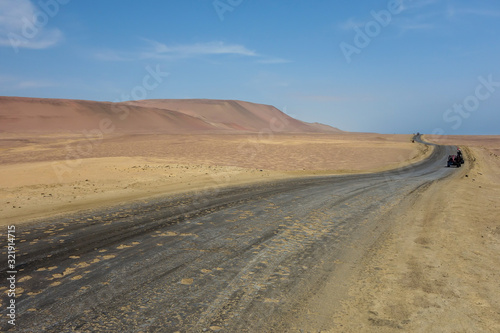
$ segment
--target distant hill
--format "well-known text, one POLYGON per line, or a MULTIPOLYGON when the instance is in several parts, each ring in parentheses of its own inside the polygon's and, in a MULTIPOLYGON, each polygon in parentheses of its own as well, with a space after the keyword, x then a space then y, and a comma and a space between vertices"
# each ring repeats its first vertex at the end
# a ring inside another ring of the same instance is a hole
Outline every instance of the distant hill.
POLYGON ((333 133, 341 131, 333 127, 316 123, 312 124, 300 121, 289 116, 272 106, 240 101, 195 99, 177 100, 145 100, 116 103, 75 100, 10 97, 0 97, 0 131, 9 132, 56 132, 79 131, 97 129, 103 122, 108 126, 113 126, 115 132, 138 133, 149 132, 160 133, 248 133, 266 131, 292 133, 333 133))

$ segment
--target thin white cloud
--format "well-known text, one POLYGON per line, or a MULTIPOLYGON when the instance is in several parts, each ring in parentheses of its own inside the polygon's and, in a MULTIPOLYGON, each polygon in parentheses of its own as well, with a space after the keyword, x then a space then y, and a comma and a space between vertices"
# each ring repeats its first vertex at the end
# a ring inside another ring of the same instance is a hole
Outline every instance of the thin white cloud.
POLYGON ((142 39, 148 43, 147 47, 139 51, 134 51, 100 50, 95 52, 91 55, 94 59, 102 61, 111 61, 115 62, 126 61, 132 61, 140 59, 156 59, 169 61, 204 56, 214 56, 231 55, 254 58, 257 63, 270 65, 275 64, 283 64, 293 62, 283 58, 262 55, 250 49, 243 45, 237 44, 230 44, 220 41, 216 41, 201 43, 173 45, 168 45, 157 41, 146 39, 142 39))
MULTIPOLYGON (((430 12, 426 9, 432 7, 443 0, 402 0, 400 3, 400 11, 396 14, 391 15, 391 18, 389 24, 399 29, 403 33, 410 30, 428 30, 435 29, 434 20, 437 16, 441 16, 441 12, 438 13, 434 10, 430 12)), ((364 21, 352 17, 345 21, 339 23, 338 28, 343 31, 348 31, 352 32, 353 29, 358 28, 363 29, 368 23, 376 20, 373 15, 373 12, 377 12, 379 9, 375 9, 367 14, 364 21)))
MULTIPOLYGON (((36 16, 41 11, 29 0, 0 0, 0 46, 5 46, 12 47, 16 52, 19 48, 38 49, 44 49, 55 45, 63 40, 63 33, 58 29, 46 27, 47 22, 39 22, 34 20, 43 16, 36 16)), ((45 15, 48 21, 51 17, 45 15)))
POLYGON ((412 30, 430 30, 437 29, 445 20, 452 20, 464 16, 476 16, 484 18, 500 18, 500 11, 475 8, 460 8, 459 6, 450 4, 445 5, 442 0, 424 0, 418 1, 406 0, 404 3, 404 10, 401 15, 397 16, 394 21, 396 26, 399 27, 402 33, 412 30))
POLYGON ((159 59, 164 58, 168 59, 177 58, 185 58, 206 55, 237 55, 254 57, 259 55, 254 51, 250 50, 243 45, 235 44, 228 44, 219 41, 202 43, 175 45, 171 46, 152 40, 146 40, 150 45, 150 49, 140 54, 141 58, 148 58, 159 59))
POLYGON ((429 31, 437 29, 442 22, 442 18, 446 15, 441 8, 432 7, 432 5, 436 4, 441 0, 430 0, 428 1, 424 1, 413 3, 411 7, 408 6, 402 13, 394 18, 394 26, 400 30, 400 35, 402 35, 406 32, 411 31, 429 31), (429 7, 428 9, 424 9, 424 7, 429 7), (411 11, 412 9, 416 9, 415 11, 411 11))

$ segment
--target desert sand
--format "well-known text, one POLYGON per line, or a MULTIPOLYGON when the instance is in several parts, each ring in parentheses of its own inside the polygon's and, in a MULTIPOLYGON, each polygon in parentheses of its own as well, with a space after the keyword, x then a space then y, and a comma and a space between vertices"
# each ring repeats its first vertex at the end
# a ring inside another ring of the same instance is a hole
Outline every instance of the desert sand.
POLYGON ((4 134, 0 135, 2 154, 0 160, 0 196, 2 203, 0 214, 2 224, 15 223, 55 214, 99 207, 158 196, 190 191, 202 191, 217 187, 302 176, 329 174, 368 172, 396 167, 422 159, 431 150, 421 144, 411 144, 409 135, 351 134, 347 133, 331 134, 223 134, 206 135, 117 134, 90 141, 80 134, 4 134))
MULTIPOLYGON (((288 178, 330 174, 374 172, 402 166, 425 158, 432 150, 426 146, 410 142, 412 135, 384 135, 364 133, 347 133, 327 126, 296 121, 272 107, 233 101, 215 101, 203 115, 202 101, 145 101, 114 104, 80 101, 3 98, 0 102, 0 220, 2 225, 27 222, 56 215, 179 193, 202 191, 218 187, 288 178), (227 111, 238 109, 235 118, 227 117, 227 111)), ((332 327, 331 332, 387 332, 398 331, 427 332, 500 332, 500 225, 498 221, 500 199, 500 137, 428 137, 429 141, 460 146, 465 152, 466 165, 452 176, 430 185, 404 204, 385 222, 391 225, 360 262, 353 263, 353 273, 345 283, 348 293, 341 306, 328 301, 328 289, 304 306, 311 318, 319 307, 323 311, 317 327, 332 327)))
POLYGON ((391 230, 383 236, 357 266, 359 270, 349 283, 349 294, 340 311, 332 309, 327 320, 334 329, 325 332, 498 332, 500 328, 500 239, 500 159, 498 155, 500 137, 463 136, 459 137, 436 137, 428 136, 428 140, 436 142, 461 145, 466 157, 466 166, 451 177, 430 185, 416 201, 408 202, 392 220, 391 230))
POLYGON ((303 122, 289 116, 272 106, 239 101, 211 100, 151 100, 116 103, 73 100, 7 97, 0 97, 0 215, 2 224, 18 223, 36 218, 117 204, 133 200, 143 200, 152 196, 168 195, 190 191, 202 191, 210 188, 293 177, 326 174, 371 172, 400 166, 420 160, 431 152, 426 146, 410 143, 412 135, 390 135, 347 133, 331 126, 303 122))

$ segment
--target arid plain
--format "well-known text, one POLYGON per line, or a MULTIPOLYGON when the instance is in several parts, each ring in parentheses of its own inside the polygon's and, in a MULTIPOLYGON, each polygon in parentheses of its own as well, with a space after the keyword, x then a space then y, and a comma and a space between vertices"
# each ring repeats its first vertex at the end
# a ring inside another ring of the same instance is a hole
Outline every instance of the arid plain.
POLYGON ((0 213, 2 224, 17 223, 30 219, 150 197, 187 191, 202 191, 208 188, 310 175, 370 172, 393 168, 422 159, 429 152, 427 147, 411 143, 411 135, 388 135, 343 132, 327 126, 300 122, 271 107, 243 102, 194 100, 158 102, 143 101, 149 108, 137 108, 134 101, 132 106, 80 101, 4 98, 0 142, 0 195, 2 202, 0 213), (167 119, 162 113, 161 106, 184 111, 187 115, 168 110, 175 116, 167 119))
MULTIPOLYGON (((221 187, 297 177, 338 174, 375 172, 395 168, 422 160, 433 151, 428 146, 411 142, 412 135, 389 135, 343 132, 331 127, 300 122, 272 108, 244 102, 224 101, 211 102, 195 100, 184 102, 170 101, 165 104, 158 101, 126 103, 118 106, 93 102, 4 98, 2 102, 0 142, 0 220, 2 225, 22 223, 67 213, 185 192, 198 192, 221 187), (203 107, 212 111, 202 116, 203 107), (226 116, 236 109, 235 118, 226 116), (161 130, 161 121, 168 130, 161 130), (162 112, 170 110, 167 118, 162 112)), ((426 140, 441 144, 461 146, 467 159, 464 167, 445 179, 430 184, 396 210, 388 221, 389 228, 359 262, 354 263, 346 283, 348 293, 341 304, 330 302, 327 283, 321 294, 313 295, 304 305, 306 315, 297 319, 296 329, 330 332, 388 332, 405 330, 415 332, 498 332, 500 328, 500 255, 500 225, 498 221, 500 198, 500 136, 424 136, 426 140)))
MULTIPOLYGON (((349 296, 343 304, 343 309, 331 317, 333 306, 328 313, 329 320, 333 317, 337 328, 330 332, 396 332, 404 330, 410 332, 498 332, 500 328, 500 291, 498 284, 500 277, 500 177, 500 138, 496 136, 429 136, 423 137, 429 141, 441 144, 456 145, 465 151, 466 161, 464 167, 450 177, 432 184, 404 206, 388 222, 394 225, 377 243, 361 262, 349 288, 349 296)), ((327 303, 318 300, 317 304, 328 307, 327 303)))

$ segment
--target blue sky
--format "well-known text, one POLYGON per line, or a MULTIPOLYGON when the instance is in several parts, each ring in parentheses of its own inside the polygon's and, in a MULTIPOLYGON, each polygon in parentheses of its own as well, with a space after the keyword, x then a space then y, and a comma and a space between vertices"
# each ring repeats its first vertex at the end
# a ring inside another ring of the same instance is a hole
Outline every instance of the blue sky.
POLYGON ((97 0, 0 0, 0 95, 116 101, 138 98, 195 98, 236 99, 273 105, 300 120, 325 123, 345 130, 387 133, 435 132, 445 134, 500 134, 500 3, 495 0, 371 0, 367 1, 329 0, 306 1, 292 0, 171 0, 165 1, 97 0), (155 82, 150 72, 157 72, 155 82))

